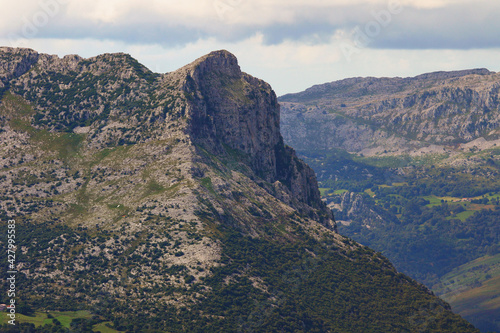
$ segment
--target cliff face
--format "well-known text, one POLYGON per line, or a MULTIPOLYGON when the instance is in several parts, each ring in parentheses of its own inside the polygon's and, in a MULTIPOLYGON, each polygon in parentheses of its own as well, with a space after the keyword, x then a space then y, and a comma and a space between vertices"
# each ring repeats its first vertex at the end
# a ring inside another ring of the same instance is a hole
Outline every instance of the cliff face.
POLYGON ((252 169, 260 177, 270 183, 280 182, 287 186, 291 199, 286 202, 312 212, 308 206, 321 210, 325 224, 333 226, 333 217, 321 201, 314 172, 302 161, 298 159, 293 149, 285 147, 280 132, 280 108, 275 93, 267 83, 240 71, 236 57, 226 51, 216 51, 179 70, 184 79, 182 87, 186 94, 188 103, 187 115, 190 119, 188 130, 194 142, 215 153, 220 153, 225 145, 243 152, 249 156, 252 169))
POLYGON ((4 47, 0 47, 0 65, 1 63, 0 72, 0 94, 8 88, 9 83, 11 80, 20 76, 29 70, 34 63, 38 60, 38 53, 28 49, 17 49, 4 47))
POLYGON ((191 130, 194 140, 201 143, 206 142, 206 146, 213 147, 222 143, 249 154, 254 170, 260 173, 265 180, 272 182, 277 180, 276 159, 275 150, 281 138, 279 130, 279 107, 276 96, 268 84, 241 72, 235 57, 227 52, 219 51, 210 54, 190 66, 187 74, 185 88, 188 95, 193 95, 190 101, 191 130))

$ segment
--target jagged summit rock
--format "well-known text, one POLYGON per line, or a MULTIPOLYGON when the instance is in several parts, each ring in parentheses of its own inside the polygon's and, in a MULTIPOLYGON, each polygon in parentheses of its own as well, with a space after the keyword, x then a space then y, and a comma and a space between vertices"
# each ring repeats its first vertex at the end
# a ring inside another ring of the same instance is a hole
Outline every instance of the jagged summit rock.
POLYGON ((176 72, 185 72, 190 73, 191 76, 195 77, 201 75, 220 73, 225 75, 234 76, 238 76, 242 74, 237 58, 233 54, 226 50, 217 50, 219 51, 214 51, 197 59, 191 63, 184 66, 176 72))
POLYGON ((106 54, 87 59, 72 55, 61 58, 28 50, 0 49, 0 63, 2 88, 0 106, 0 223, 16 218, 16 241, 23 245, 19 264, 19 299, 38 310, 71 310, 88 309, 106 321, 112 321, 118 331, 232 332, 239 331, 406 331, 475 332, 473 327, 449 311, 449 306, 429 293, 427 289, 397 272, 384 257, 335 233, 335 221, 320 197, 314 172, 284 144, 280 132, 280 109, 270 85, 241 71, 235 57, 226 51, 215 51, 171 73, 155 74, 127 54, 106 54))
POLYGON ((191 119, 191 132, 195 140, 201 141, 208 140, 208 145, 213 147, 217 140, 250 155, 254 166, 269 182, 277 179, 276 160, 276 150, 279 143, 283 146, 279 130, 279 106, 275 93, 268 84, 249 75, 241 72, 235 56, 226 51, 217 51, 201 58, 180 70, 188 69, 185 79, 184 89, 190 96, 190 105, 189 112, 191 119))
POLYGON ((190 118, 190 132, 195 142, 203 144, 208 149, 215 152, 221 150, 223 144, 248 154, 252 168, 263 179, 272 183, 279 181, 287 185, 293 196, 316 208, 322 206, 314 175, 310 168, 304 167, 302 162, 298 160, 292 149, 285 147, 280 132, 280 110, 275 93, 267 83, 242 72, 239 67, 235 56, 226 51, 215 51, 178 70, 186 80, 183 86, 188 95, 188 114, 190 118))

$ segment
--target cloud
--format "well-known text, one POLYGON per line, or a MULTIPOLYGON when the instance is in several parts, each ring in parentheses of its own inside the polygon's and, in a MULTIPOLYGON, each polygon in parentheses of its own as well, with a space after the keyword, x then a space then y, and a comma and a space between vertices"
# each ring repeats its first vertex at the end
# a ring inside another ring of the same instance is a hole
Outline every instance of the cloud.
POLYGON ((500 39, 498 33, 500 29, 500 22, 497 18, 500 14, 500 3, 490 3, 477 2, 474 6, 469 3, 454 4, 439 8, 429 8, 406 10, 394 17, 393 22, 373 40, 371 47, 395 49, 466 49, 495 48, 500 46, 500 39))
POLYGON ((364 32, 364 47, 388 49, 463 49, 500 47, 500 40, 497 33, 500 29, 500 4, 485 0, 338 0, 334 1, 320 0, 186 0, 182 1, 164 0, 25 0, 21 2, 3 1, 0 17, 0 37, 13 39, 17 38, 38 39, 84 39, 109 40, 139 44, 157 44, 166 47, 177 47, 212 38, 221 42, 236 42, 261 34, 266 45, 277 45, 287 41, 296 41, 310 45, 320 45, 340 34, 352 40, 359 39, 355 32, 364 32), (402 6, 402 12, 393 13, 390 9, 394 3, 402 6), (384 12, 390 14, 387 22, 384 12))

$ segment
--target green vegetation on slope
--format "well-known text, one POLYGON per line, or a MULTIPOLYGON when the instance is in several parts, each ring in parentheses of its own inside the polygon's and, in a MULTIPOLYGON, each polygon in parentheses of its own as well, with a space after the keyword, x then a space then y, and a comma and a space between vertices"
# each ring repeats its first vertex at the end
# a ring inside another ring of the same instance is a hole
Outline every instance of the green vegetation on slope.
MULTIPOLYGON (((212 269, 212 274, 201 281, 192 281, 190 290, 172 289, 178 296, 199 293, 197 302, 190 303, 190 307, 144 303, 144 308, 138 308, 130 302, 128 307, 110 295, 93 295, 95 303, 91 308, 97 316, 90 321, 88 312, 67 313, 86 306, 81 297, 70 298, 40 297, 26 293, 31 282, 27 279, 20 279, 18 286, 22 300, 31 304, 36 308, 52 308, 60 311, 51 313, 61 324, 62 328, 70 326, 71 331, 77 331, 71 325, 82 325, 92 327, 105 321, 113 321, 113 327, 120 331, 147 332, 147 328, 163 332, 233 332, 237 331, 270 332, 286 331, 323 332, 476 332, 471 326, 449 311, 448 305, 429 294, 423 286, 396 271, 386 259, 368 248, 358 247, 348 239, 344 240, 344 249, 335 244, 335 240, 326 238, 320 241, 310 238, 305 230, 297 226, 294 234, 299 235, 301 240, 283 243, 273 240, 251 238, 221 226, 217 233, 223 247, 221 266, 212 269), (151 306, 156 316, 148 316, 151 306)), ((18 260, 35 262, 34 257, 46 258, 50 252, 38 251, 45 247, 51 247, 51 240, 67 239, 67 244, 77 243, 77 234, 87 238, 86 233, 76 232, 66 227, 27 225, 18 229, 19 241, 37 243, 37 248, 30 257, 18 260)), ((107 281, 100 268, 107 263, 102 260, 90 260, 89 269, 80 273, 81 279, 87 279, 84 274, 92 274, 92 281, 107 281)), ((22 318, 27 322, 38 325, 50 323, 42 312, 33 317, 22 318)), ((124 267, 133 267, 133 258, 129 259, 124 267)), ((103 242, 109 235, 94 235, 103 242)), ((48 327, 42 328, 38 332, 52 332, 48 327)), ((141 288, 138 280, 132 288, 141 288)), ((41 284, 38 290, 44 291, 41 284)))
MULTIPOLYGON (((415 161, 407 157, 373 158, 364 158, 352 156, 344 152, 309 152, 301 154, 317 173, 323 197, 328 203, 336 204, 335 217, 339 222, 339 232, 381 252, 391 260, 399 270, 432 287, 436 293, 443 294, 442 288, 436 287, 448 281, 448 274, 458 267, 486 255, 497 255, 500 249, 500 202, 500 178, 492 176, 498 165, 490 160, 481 167, 470 169, 456 167, 436 166, 433 162, 423 163, 420 158, 415 161), (362 202, 354 213, 348 213, 352 206, 344 195, 358 196, 362 202), (348 205, 343 209, 338 209, 343 203, 348 205)), ((489 299, 488 308, 482 306, 484 299, 474 297, 475 293, 484 292, 496 284, 492 273, 490 281, 479 287, 475 279, 462 281, 463 285, 457 290, 467 292, 461 296, 454 295, 453 302, 446 295, 442 296, 454 305, 456 310, 481 327, 491 328, 492 311, 499 311, 500 305, 489 299), (465 308, 477 309, 471 312, 465 308)), ((489 261, 484 264, 489 268, 489 261)))
POLYGON ((19 332, 42 333, 56 332, 61 333, 82 332, 120 333, 111 327, 112 323, 103 321, 98 316, 94 316, 88 311, 83 310, 81 311, 56 311, 38 312, 29 316, 18 313, 16 315, 16 326, 6 323, 10 319, 5 315, 0 316, 0 330, 3 332, 19 332))
MULTIPOLYGON (((281 244, 272 241, 253 239, 226 229, 220 229, 224 246, 222 266, 213 270, 213 274, 204 281, 211 291, 191 310, 169 308, 162 314, 161 321, 151 325, 174 332, 233 332, 237 331, 252 332, 276 332, 280 331, 299 332, 415 332, 419 331, 434 332, 451 332, 474 331, 471 327, 447 310, 447 305, 436 300, 420 285, 395 271, 387 260, 374 252, 365 248, 345 251, 329 246, 332 241, 326 239, 321 243, 306 237, 304 242, 281 244), (347 254, 351 260, 345 260, 347 254)), ((135 319, 133 324, 125 317, 115 318, 115 327, 135 331, 146 318, 135 319)))

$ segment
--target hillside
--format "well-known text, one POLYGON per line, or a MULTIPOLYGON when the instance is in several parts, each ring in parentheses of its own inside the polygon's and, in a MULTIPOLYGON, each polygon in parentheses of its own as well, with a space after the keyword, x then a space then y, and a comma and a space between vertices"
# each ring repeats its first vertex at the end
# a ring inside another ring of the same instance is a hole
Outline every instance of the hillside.
MULTIPOLYGON (((338 234, 331 212, 321 200, 314 172, 284 143, 280 133, 280 108, 271 86, 241 71, 233 54, 217 50, 172 73, 154 74, 127 54, 107 54, 88 59, 72 56, 60 58, 25 49, 0 48, 0 79, 3 88, 0 109, 0 149, 2 168, 0 172, 1 224, 6 231, 8 218, 16 220, 17 301, 24 313, 35 315, 21 317, 27 330, 42 332, 106 330, 137 332, 300 332, 477 332, 472 325, 450 311, 449 305, 432 294, 426 287, 397 272, 389 261, 381 255, 338 234)), ((6 281, 7 267, 3 268, 1 281, 6 281)), ((7 264, 4 252, 0 262, 7 264)), ((4 293, 1 302, 10 301, 4 293)))
POLYGON ((298 153, 316 172, 324 199, 334 211, 341 233, 384 254, 394 263, 397 269, 425 284, 451 304, 454 309, 484 331, 500 331, 500 308, 497 294, 486 292, 499 288, 498 272, 489 259, 479 266, 471 265, 477 259, 498 255, 500 230, 498 225, 500 189, 500 154, 498 134, 500 110, 498 99, 499 75, 485 70, 429 73, 412 78, 353 78, 312 87, 301 93, 279 97, 282 108, 282 132, 286 143, 297 149, 298 153), (449 279, 458 270, 473 278, 449 279))

